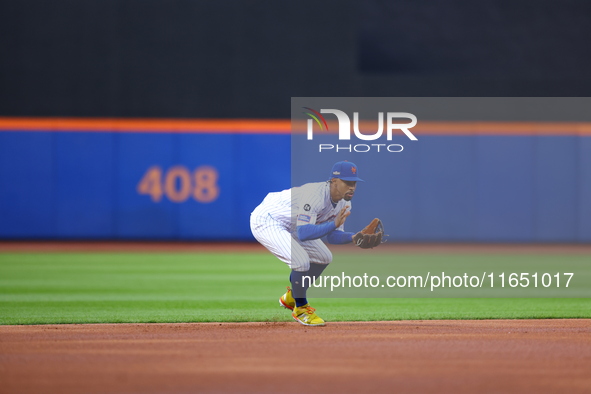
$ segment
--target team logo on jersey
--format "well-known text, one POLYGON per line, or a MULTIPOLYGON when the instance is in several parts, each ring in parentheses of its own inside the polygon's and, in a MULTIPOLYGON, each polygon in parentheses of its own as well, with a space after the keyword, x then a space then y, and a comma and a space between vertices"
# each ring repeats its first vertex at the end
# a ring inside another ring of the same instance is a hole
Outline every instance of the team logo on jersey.
POLYGON ((298 215, 298 221, 305 222, 309 223, 311 219, 312 218, 308 215, 307 215, 302 214, 298 215))
POLYGON ((304 210, 306 211, 310 211, 311 207, 309 204, 305 204, 304 206, 304 210))

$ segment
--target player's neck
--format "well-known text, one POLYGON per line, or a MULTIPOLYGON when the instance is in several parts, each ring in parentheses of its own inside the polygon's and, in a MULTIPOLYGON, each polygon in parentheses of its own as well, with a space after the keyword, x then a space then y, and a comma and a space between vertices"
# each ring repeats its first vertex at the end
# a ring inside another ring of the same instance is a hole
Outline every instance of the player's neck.
POLYGON ((333 201, 332 197, 330 197, 330 201, 334 209, 335 206, 336 208, 337 203, 333 201))
POLYGON ((333 194, 333 186, 332 182, 329 181, 328 185, 329 187, 329 193, 328 191, 330 201, 333 207, 337 207, 335 206, 339 203, 337 202, 339 201, 335 202, 332 194, 333 194))

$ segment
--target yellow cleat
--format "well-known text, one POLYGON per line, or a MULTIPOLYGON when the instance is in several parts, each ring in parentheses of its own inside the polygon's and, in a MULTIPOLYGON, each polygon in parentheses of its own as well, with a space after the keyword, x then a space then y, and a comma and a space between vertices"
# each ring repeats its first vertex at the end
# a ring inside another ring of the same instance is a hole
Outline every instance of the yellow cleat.
POLYGON ((283 307, 290 310, 293 310, 296 305, 295 299, 293 298, 291 288, 287 286, 287 292, 279 298, 279 305, 283 307))
POLYGON ((293 310, 292 316, 295 320, 304 325, 311 326, 325 326, 325 321, 321 318, 315 314, 315 309, 308 304, 301 307, 295 307, 293 310))

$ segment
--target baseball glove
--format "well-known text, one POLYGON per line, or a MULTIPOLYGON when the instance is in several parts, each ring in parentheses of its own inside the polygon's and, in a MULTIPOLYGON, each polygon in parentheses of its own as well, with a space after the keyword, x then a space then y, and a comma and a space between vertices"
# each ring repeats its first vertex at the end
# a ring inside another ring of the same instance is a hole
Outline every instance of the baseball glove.
POLYGON ((382 223, 380 219, 374 218, 371 223, 362 230, 353 236, 353 243, 357 246, 364 249, 373 248, 381 244, 382 238, 384 234, 384 228, 382 223))

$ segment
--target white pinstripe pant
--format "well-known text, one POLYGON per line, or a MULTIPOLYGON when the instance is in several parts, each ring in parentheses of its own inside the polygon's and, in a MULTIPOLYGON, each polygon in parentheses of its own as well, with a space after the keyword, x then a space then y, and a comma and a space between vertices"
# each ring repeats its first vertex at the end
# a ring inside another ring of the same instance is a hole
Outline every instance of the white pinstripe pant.
POLYGON ((295 238, 285 226, 275 220, 267 213, 261 210, 255 209, 251 215, 250 220, 251 230, 255 238, 273 254, 282 261, 287 264, 290 269, 300 272, 307 272, 310 268, 310 263, 328 265, 332 260, 332 254, 322 240, 318 239, 305 241, 301 241, 295 238))

